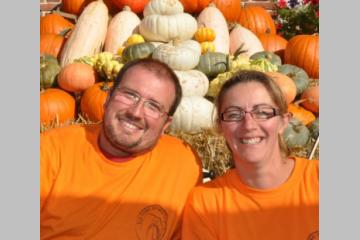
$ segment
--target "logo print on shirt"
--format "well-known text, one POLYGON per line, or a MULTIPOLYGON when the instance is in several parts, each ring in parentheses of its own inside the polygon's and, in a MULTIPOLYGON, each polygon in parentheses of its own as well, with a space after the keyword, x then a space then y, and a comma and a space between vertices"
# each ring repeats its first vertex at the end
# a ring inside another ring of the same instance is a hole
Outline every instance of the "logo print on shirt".
POLYGON ((136 232, 139 240, 162 240, 165 234, 167 226, 168 215, 166 211, 159 205, 151 205, 146 207, 141 210, 137 217, 136 228, 136 232))
POLYGON ((308 240, 319 240, 319 231, 314 231, 316 232, 311 233, 307 239, 308 240))

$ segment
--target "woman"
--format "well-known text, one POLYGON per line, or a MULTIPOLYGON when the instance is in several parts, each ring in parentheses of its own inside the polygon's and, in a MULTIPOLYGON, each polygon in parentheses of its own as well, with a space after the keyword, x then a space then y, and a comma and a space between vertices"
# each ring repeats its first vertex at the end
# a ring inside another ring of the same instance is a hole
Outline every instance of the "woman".
POLYGON ((218 128, 225 138, 234 160, 235 168, 215 180, 195 188, 190 195, 185 209, 182 234, 184 240, 189 239, 224 239, 249 240, 254 239, 261 240, 266 239, 287 240, 292 239, 311 240, 318 239, 319 235, 318 191, 319 175, 318 160, 313 160, 291 157, 281 136, 291 116, 287 111, 287 105, 285 99, 276 83, 264 73, 253 71, 241 71, 224 84, 216 100, 218 128))

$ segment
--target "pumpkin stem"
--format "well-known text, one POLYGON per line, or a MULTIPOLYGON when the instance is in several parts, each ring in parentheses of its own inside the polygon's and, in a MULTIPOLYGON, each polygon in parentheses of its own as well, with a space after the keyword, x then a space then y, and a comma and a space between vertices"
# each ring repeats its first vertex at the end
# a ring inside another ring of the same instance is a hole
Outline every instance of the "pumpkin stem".
POLYGON ((245 44, 244 41, 237 49, 234 53, 235 60, 236 58, 237 60, 237 57, 243 53, 247 52, 249 50, 243 50, 243 48, 245 44))
POLYGON ((127 5, 125 5, 122 10, 123 11, 131 11, 131 8, 127 5))
POLYGON ((101 86, 100 88, 101 90, 106 92, 110 90, 110 86, 109 85, 108 80, 104 81, 104 82, 101 86))
POLYGON ((271 32, 269 27, 267 27, 265 32, 266 34, 270 34, 271 32))
POLYGON ((61 35, 63 37, 65 37, 67 33, 69 33, 72 29, 73 28, 69 28, 65 29, 58 34, 61 35))

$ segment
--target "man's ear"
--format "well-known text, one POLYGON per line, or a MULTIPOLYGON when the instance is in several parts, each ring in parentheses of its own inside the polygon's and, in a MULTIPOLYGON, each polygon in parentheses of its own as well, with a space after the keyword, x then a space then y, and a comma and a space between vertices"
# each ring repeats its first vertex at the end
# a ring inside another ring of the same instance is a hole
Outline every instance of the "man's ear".
POLYGON ((164 134, 167 129, 170 125, 173 119, 173 116, 168 116, 168 118, 167 118, 165 123, 164 124, 163 128, 162 129, 162 134, 164 134))
POLYGON ((104 103, 103 106, 104 112, 106 108, 109 103, 110 99, 110 94, 108 94, 104 103))

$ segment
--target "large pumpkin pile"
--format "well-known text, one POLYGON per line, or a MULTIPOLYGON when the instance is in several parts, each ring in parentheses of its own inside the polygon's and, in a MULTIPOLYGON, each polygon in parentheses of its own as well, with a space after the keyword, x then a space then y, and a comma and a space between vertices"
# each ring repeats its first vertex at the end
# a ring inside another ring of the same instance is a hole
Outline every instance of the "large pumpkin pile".
POLYGON ((213 170, 219 175, 232 165, 224 139, 213 131, 213 101, 223 83, 229 79, 235 72, 247 69, 252 69, 265 72, 277 82, 286 97, 290 111, 294 116, 284 134, 286 142, 295 155, 306 156, 313 155, 313 146, 319 134, 319 80, 319 35, 298 35, 288 40, 276 34, 274 20, 264 8, 257 6, 241 7, 241 0, 141 0, 137 1, 119 0, 62 0, 61 11, 77 16, 77 22, 71 22, 56 11, 40 18, 40 119, 41 131, 65 124, 100 122, 104 113, 102 107, 113 81, 125 62, 140 58, 152 57, 166 63, 173 69, 180 80, 184 95, 168 132, 189 142, 203 158, 206 167, 213 170))

